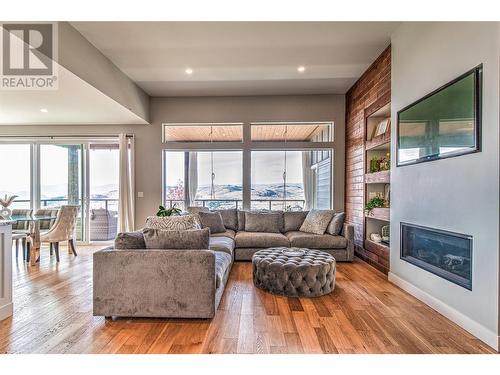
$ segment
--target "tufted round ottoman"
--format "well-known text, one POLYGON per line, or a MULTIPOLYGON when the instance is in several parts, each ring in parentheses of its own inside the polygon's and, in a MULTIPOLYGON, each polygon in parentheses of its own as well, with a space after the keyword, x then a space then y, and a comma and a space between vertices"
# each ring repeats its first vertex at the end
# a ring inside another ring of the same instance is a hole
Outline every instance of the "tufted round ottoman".
POLYGON ((287 255, 289 251, 298 249, 279 248, 262 249, 252 256, 253 276, 254 285, 259 288, 270 292, 274 294, 283 295, 291 297, 314 297, 324 295, 333 291, 335 286, 336 264, 334 257, 322 251, 305 249, 299 249, 304 251, 304 255, 295 256, 287 255))

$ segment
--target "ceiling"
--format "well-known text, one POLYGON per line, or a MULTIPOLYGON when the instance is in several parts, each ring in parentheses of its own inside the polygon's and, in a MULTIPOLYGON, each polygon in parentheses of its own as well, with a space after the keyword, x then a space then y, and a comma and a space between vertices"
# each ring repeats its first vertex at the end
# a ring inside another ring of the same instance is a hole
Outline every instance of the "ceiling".
POLYGON ((73 26, 119 68, 151 96, 212 96, 237 95, 339 94, 345 93, 375 59, 390 43, 390 36, 399 24, 394 22, 72 22, 73 26), (305 71, 301 74, 297 70, 298 66, 305 66, 305 71), (188 68, 194 69, 190 76, 184 71, 188 68))
POLYGON ((145 121, 126 108, 63 67, 58 64, 58 90, 44 90, 0 91, 0 125, 35 124, 69 125, 78 124, 145 124, 145 121), (42 114, 41 109, 47 110, 42 114))

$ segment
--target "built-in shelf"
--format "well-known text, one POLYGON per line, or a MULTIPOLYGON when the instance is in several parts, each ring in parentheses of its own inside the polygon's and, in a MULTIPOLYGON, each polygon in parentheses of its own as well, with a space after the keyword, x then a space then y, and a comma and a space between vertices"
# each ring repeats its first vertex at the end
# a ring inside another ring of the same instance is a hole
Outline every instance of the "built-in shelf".
POLYGON ((386 184, 390 183, 390 171, 378 171, 380 172, 369 173, 365 174, 365 183, 368 184, 372 184, 381 183, 386 184))
POLYGON ((365 146, 366 151, 389 151, 390 149, 390 133, 387 133, 366 141, 365 146))
POLYGON ((370 212, 371 213, 366 215, 366 218, 370 218, 379 220, 388 221, 390 220, 390 208, 375 208, 370 212))
POLYGON ((390 248, 387 244, 380 242, 375 242, 369 239, 365 239, 365 249, 366 249, 376 254, 381 257, 386 258, 384 259, 389 259, 390 248))

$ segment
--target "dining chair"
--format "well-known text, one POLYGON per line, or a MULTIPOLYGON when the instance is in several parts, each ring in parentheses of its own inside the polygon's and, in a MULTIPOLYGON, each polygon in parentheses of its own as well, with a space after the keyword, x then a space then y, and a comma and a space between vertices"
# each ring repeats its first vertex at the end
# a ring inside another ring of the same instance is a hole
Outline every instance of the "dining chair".
POLYGON ((73 205, 63 205, 58 211, 57 216, 52 227, 46 232, 40 234, 40 243, 47 242, 52 244, 56 255, 57 262, 60 262, 59 249, 59 243, 63 241, 68 241, 68 246, 73 254, 77 256, 75 243, 76 231, 75 231, 79 210, 79 206, 73 205))
MULTIPOLYGON (((12 239, 15 244, 16 258, 17 260, 18 256, 19 248, 19 244, 20 240, 23 253, 23 260, 26 261, 26 257, 29 250, 30 243, 28 238, 30 233, 29 221, 18 221, 12 224, 12 239)), ((31 209, 12 209, 12 216, 32 216, 33 210, 31 209)))
MULTIPOLYGON (((54 224, 59 210, 59 207, 53 207, 51 208, 45 208, 39 209, 35 212, 35 216, 48 217, 52 217, 52 219, 40 220, 39 226, 40 228, 40 234, 43 234, 48 232, 54 224)), ((54 254, 53 253, 53 245, 54 244, 50 243, 50 255, 54 254)))

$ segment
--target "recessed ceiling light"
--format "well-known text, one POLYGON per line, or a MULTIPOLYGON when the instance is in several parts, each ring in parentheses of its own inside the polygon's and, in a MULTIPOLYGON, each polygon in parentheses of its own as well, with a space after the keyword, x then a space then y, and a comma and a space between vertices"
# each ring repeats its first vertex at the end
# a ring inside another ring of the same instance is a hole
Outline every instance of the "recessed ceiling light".
POLYGON ((48 109, 44 108, 42 108, 41 107, 40 112, 44 113, 48 113, 48 109))
POLYGON ((299 66, 297 69, 297 71, 301 73, 305 71, 305 67, 303 66, 299 66))
POLYGON ((185 71, 186 74, 191 75, 193 72, 194 71, 190 68, 187 68, 185 71))

